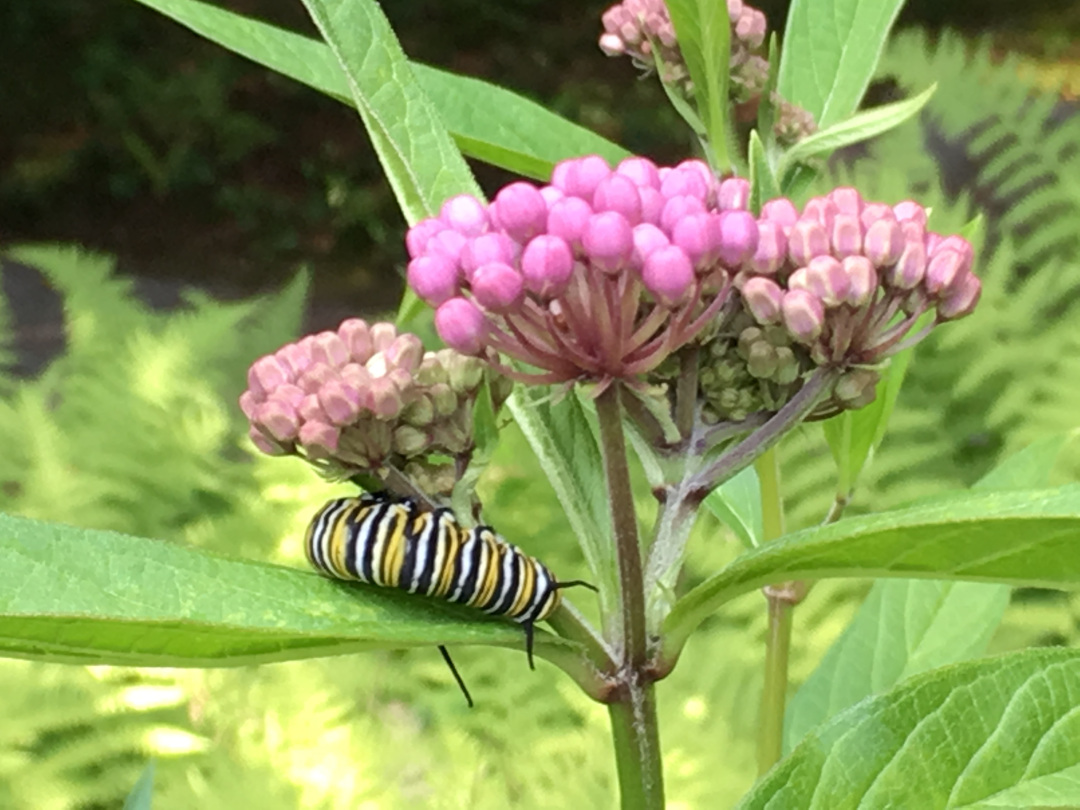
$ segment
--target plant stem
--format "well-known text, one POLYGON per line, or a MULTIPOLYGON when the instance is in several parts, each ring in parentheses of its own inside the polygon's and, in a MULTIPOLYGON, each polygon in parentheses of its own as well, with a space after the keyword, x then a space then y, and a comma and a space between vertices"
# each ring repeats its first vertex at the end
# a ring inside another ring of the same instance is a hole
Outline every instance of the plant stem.
POLYGON ((767 588, 769 623, 766 653, 764 683, 758 733, 758 770, 759 776, 765 773, 781 758, 782 752, 784 719, 788 681, 788 662, 791 636, 793 603, 779 595, 769 593, 767 588))
POLYGON ((618 697, 609 710, 619 778, 622 808, 662 809, 664 803, 661 757, 653 686, 645 674, 648 655, 644 591, 640 544, 622 421, 621 388, 616 382, 597 397, 596 406, 618 564, 621 629, 621 643, 617 652, 617 669, 615 674, 620 686, 618 697))

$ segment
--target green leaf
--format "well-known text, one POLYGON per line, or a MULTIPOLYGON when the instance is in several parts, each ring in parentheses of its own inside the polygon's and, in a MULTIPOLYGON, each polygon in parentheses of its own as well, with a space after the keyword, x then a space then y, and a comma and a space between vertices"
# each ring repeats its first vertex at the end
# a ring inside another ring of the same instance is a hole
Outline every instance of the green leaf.
MULTIPOLYGON (((555 163, 567 157, 595 153, 614 163, 629 155, 627 151, 596 134, 561 117, 530 100, 498 86, 412 62, 411 69, 461 151, 467 155, 520 174, 547 181, 555 163)), ((348 83, 331 49, 322 42, 195 0, 137 0, 209 39, 255 62, 346 103, 353 104, 348 83)))
POLYGON ((751 192, 749 211, 760 212, 762 205, 767 201, 780 196, 780 187, 769 161, 765 146, 760 137, 757 130, 751 130, 748 145, 751 192))
MULTIPOLYGON (((0 655, 57 662, 135 666, 233 666, 349 653, 367 649, 452 644, 481 644, 523 649, 522 630, 510 621, 487 618, 470 609, 390 589, 333 581, 312 572, 221 557, 191 548, 111 532, 82 529, 0 514, 0 655)), ((537 654, 549 657, 575 648, 547 633, 538 638, 537 654)))
POLYGON ((827 156, 837 149, 872 138, 898 126, 915 115, 926 105, 937 88, 935 84, 922 93, 912 98, 874 108, 854 115, 819 131, 801 140, 783 155, 776 173, 782 176, 794 166, 816 156, 823 155, 827 156))
POLYGON ((874 401, 868 405, 855 411, 847 410, 823 423, 824 434, 837 466, 838 473, 837 492, 839 496, 846 499, 851 495, 858 477, 871 454, 880 446, 911 360, 912 350, 908 349, 892 357, 878 384, 874 401))
POLYGON ((847 118, 856 110, 871 79, 891 28, 904 0, 794 0, 789 10, 782 51, 778 87, 783 98, 804 108, 813 115, 819 127, 825 129, 847 118))
POLYGON ((704 504, 717 518, 734 532, 748 549, 761 545, 763 524, 760 485, 754 466, 749 466, 714 490, 706 497, 704 504))
POLYGON ((617 592, 617 573, 600 449, 582 405, 572 393, 553 405, 547 388, 516 386, 508 402, 508 406, 558 497, 581 547, 595 584, 599 587, 602 615, 609 615, 614 606, 611 602, 617 592))
POLYGON ((151 810, 152 804, 155 764, 151 759, 137 781, 131 792, 127 797, 123 806, 123 810, 151 810))
POLYGON ((1075 807, 1080 803, 1080 654, 1075 650, 1040 650, 955 665, 920 675, 882 696, 858 704, 815 731, 774 767, 737 806, 741 808, 829 808, 833 810, 896 807, 912 808, 1075 807))
MULTIPOLYGON (((956 583, 928 580, 892 580, 876 582, 853 620, 789 703, 785 724, 785 750, 790 750, 810 729, 867 696, 885 691, 902 679, 933 668, 982 655, 1006 608, 1011 590, 1006 586, 977 583, 956 583)), ((1046 484, 1054 461, 1064 444, 1065 436, 1056 436, 1041 440, 1008 458, 973 487, 981 491, 1008 490, 1046 484)))
POLYGON ((921 577, 937 579, 985 581, 1066 589, 1080 583, 1080 486, 1072 485, 1056 489, 1015 492, 966 492, 903 509, 847 519, 791 534, 748 552, 681 598, 665 622, 665 654, 673 660, 695 627, 731 598, 769 584, 791 580, 839 577, 921 577))
POLYGON ((362 119, 402 211, 410 224, 437 213, 444 200, 457 194, 466 193, 483 196, 461 154, 448 135, 434 107, 418 83, 384 14, 375 0, 302 0, 345 74, 349 92, 362 119))
POLYGON ((727 170, 730 161, 727 152, 727 122, 731 24, 726 4, 709 0, 667 0, 666 4, 675 29, 679 48, 694 86, 696 106, 707 135, 714 169, 727 170))

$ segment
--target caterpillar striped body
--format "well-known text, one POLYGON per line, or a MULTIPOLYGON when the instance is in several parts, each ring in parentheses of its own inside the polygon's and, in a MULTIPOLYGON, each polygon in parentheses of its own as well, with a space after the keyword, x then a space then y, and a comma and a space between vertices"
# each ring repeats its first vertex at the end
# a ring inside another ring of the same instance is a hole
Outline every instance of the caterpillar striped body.
MULTIPOLYGON (((506 541, 489 526, 463 528, 450 508, 425 509, 414 499, 378 492, 329 501, 312 519, 305 536, 305 551, 311 566, 330 577, 404 590, 474 607, 486 613, 508 617, 523 625, 530 668, 533 668, 533 625, 548 618, 560 604, 559 589, 574 585, 592 586, 581 581, 559 582, 545 565, 506 541)), ((439 647, 471 706, 472 701, 444 646, 439 647)))

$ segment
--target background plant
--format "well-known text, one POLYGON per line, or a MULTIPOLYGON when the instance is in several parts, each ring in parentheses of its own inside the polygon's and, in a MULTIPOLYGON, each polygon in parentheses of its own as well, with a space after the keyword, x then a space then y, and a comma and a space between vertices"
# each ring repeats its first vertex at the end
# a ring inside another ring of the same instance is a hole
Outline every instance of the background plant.
MULTIPOLYGON (((1008 407, 1002 406, 1005 413, 1012 413, 1018 415, 1011 418, 1005 417, 1000 421, 1001 426, 1000 430, 1006 441, 1015 442, 1017 446, 1022 443, 1024 437, 1016 432, 1021 424, 1027 425, 1024 429, 1032 431, 1033 435, 1037 435, 1039 431, 1037 427, 1032 427, 1033 424, 1038 424, 1037 419, 1033 419, 1031 415, 1033 411, 1036 413, 1046 413, 1045 418, 1051 419, 1056 414, 1060 414, 1061 421, 1054 426, 1059 426, 1063 422, 1067 425, 1066 419, 1068 411, 1051 407, 1042 412, 1037 408, 1025 408, 1023 402, 1013 402, 1008 407)), ((235 515, 230 523, 227 518, 227 513, 223 518, 223 526, 227 527, 232 529, 234 533, 222 532, 220 536, 228 536, 240 539, 245 536, 250 532, 254 540, 257 534, 256 528, 262 525, 259 521, 242 512, 235 515)), ((1044 306, 1051 307, 1059 302, 1059 297, 1053 289, 1046 287, 1049 283, 1049 279, 1042 281, 1043 287, 1031 288, 1025 302, 1027 306, 1038 307, 1042 301, 1044 306)), ((701 752, 701 747, 696 748, 688 743, 681 745, 675 743, 677 750, 671 755, 676 758, 676 762, 680 761, 680 757, 684 758, 686 771, 692 773, 694 769, 693 763, 696 761, 700 763, 704 758, 701 752)), ((1047 324, 1048 320, 1045 318, 1034 318, 1029 320, 1024 318, 1021 324, 1021 319, 1017 319, 1016 326, 1026 328, 1033 330, 1032 336, 1027 338, 1033 342, 1046 339, 1045 334, 1039 331, 1039 327, 1047 324)), ((688 699, 685 706, 677 707, 683 710, 685 719, 687 720, 686 726, 694 727, 694 719, 702 716, 700 704, 695 711, 692 699, 688 699)), ((78 476, 74 474, 73 470, 78 471, 78 465, 73 465, 69 463, 54 465, 53 470, 58 468, 64 471, 64 476, 59 476, 55 473, 52 474, 59 478, 70 480, 72 486, 76 485, 78 476)), ((117 524, 111 524, 111 517, 98 523, 95 519, 91 518, 87 520, 79 520, 80 523, 84 523, 88 525, 117 525, 123 528, 131 530, 127 523, 122 522, 125 518, 121 517, 125 510, 117 508, 117 524)), ((152 403, 152 406, 159 411, 159 417, 162 421, 159 423, 163 428, 162 433, 167 433, 169 428, 172 426, 172 422, 169 418, 172 412, 171 408, 162 408, 160 403, 152 403)), ((129 496, 125 504, 131 509, 136 511, 146 506, 155 502, 153 498, 147 497, 134 497, 129 496)), ((511 533, 507 526, 512 526, 514 518, 513 514, 505 515, 500 515, 498 512, 492 511, 492 518, 495 523, 501 527, 509 534, 511 533), (509 525, 506 521, 510 521, 509 525)), ((721 674, 717 673, 717 680, 725 682, 727 685, 721 688, 726 691, 733 688, 731 682, 739 683, 740 681, 735 671, 730 671, 725 668, 725 672, 721 674)), ((704 747, 713 747, 717 733, 715 728, 711 723, 709 727, 702 735, 704 747)), ((15 447, 22 446, 22 437, 27 421, 20 420, 19 424, 19 430, 12 429, 13 436, 13 440, 10 446, 15 447)), ((280 532, 280 527, 283 521, 282 514, 276 516, 277 521, 266 524, 266 530, 270 535, 274 535, 280 532)), ((219 536, 215 526, 208 525, 204 525, 201 531, 194 536, 210 537, 219 536)), ((1054 393, 1052 400, 1066 404, 1069 402, 1067 391, 1062 391, 1060 385, 1054 393)), ((881 460, 889 457, 889 445, 887 442, 876 460, 874 470, 880 469, 879 465, 885 462, 881 460)), ((182 513, 186 511, 188 514, 195 515, 198 522, 198 515, 206 514, 201 510, 206 509, 203 504, 199 502, 198 509, 192 509, 188 506, 178 511, 182 513)), ((940 432, 951 441, 956 441, 960 434, 948 426, 940 432)), ((148 534, 168 535, 172 533, 168 526, 167 522, 161 524, 163 528, 155 530, 147 530, 148 534)), ((311 482, 302 474, 295 476, 294 484, 301 486, 312 486, 311 482)), ((974 395, 967 400, 967 408, 973 411, 977 411, 979 407, 978 402, 978 397, 974 395)), ((739 624, 738 611, 734 611, 732 616, 725 614, 721 621, 739 624)), ((502 486, 496 488, 495 499, 487 499, 489 509, 495 509, 499 501, 498 494, 502 486)), ((1015 366, 1020 367, 1024 365, 1025 359, 1030 361, 1030 355, 1024 355, 1018 351, 1018 357, 1014 362, 1015 366)), ((928 399, 935 389, 940 387, 931 379, 925 386, 928 399)), ((197 471, 201 463, 198 459, 202 458, 205 459, 202 453, 192 454, 193 466, 197 471)), ((482 729, 482 734, 487 736, 482 736, 477 738, 487 740, 493 732, 491 728, 492 724, 488 723, 486 728, 482 729)), ((125 385, 118 385, 116 395, 120 399, 127 395, 127 390, 125 385)), ((101 434, 92 432, 88 426, 86 429, 88 441, 92 440, 96 441, 101 434)), ((82 424, 82 420, 76 417, 81 415, 77 413, 68 417, 70 421, 68 425, 82 424)), ((748 614, 756 613, 759 609, 754 601, 748 600, 748 614)), ((567 562, 567 567, 560 566, 560 570, 572 570, 573 557, 572 552, 568 552, 569 556, 567 562)), ((959 477, 961 468, 968 470, 967 475, 974 477, 974 469, 958 464, 957 474, 959 477)), ((176 493, 165 495, 166 499, 172 497, 176 494, 184 494, 188 487, 183 486, 179 486, 176 493)), ((908 447, 895 449, 895 452, 906 452, 909 457, 912 453, 911 449, 911 443, 907 442, 908 447)), ((1067 276, 1067 274, 1058 273, 1053 275, 1055 279, 1058 279, 1057 283, 1065 283, 1068 279, 1061 276, 1067 276)), ((51 504, 57 503, 47 498, 42 498, 40 508, 46 508, 51 504)), ((948 476, 944 473, 939 464, 936 468, 940 478, 934 480, 947 480, 948 476)), ((17 479, 25 474, 26 468, 20 467, 12 477, 17 479)), ((94 496, 86 499, 88 503, 96 508, 98 499, 94 496)), ((101 354, 111 354, 112 343, 107 342, 104 344, 107 348, 101 354)), ((955 358, 943 358, 941 362, 956 363, 957 368, 960 365, 955 358)), ((560 533, 556 533, 553 526, 553 530, 550 535, 544 534, 556 539, 561 533, 565 537, 565 530, 560 533)), ((674 738, 680 742, 688 737, 686 734, 682 735, 675 733, 674 738)), ((831 623, 839 624, 839 617, 833 615, 827 620, 831 623)), ((715 565, 715 563, 710 563, 703 565, 701 570, 711 570, 715 565)), ((710 757, 705 765, 698 765, 698 768, 709 767, 713 767, 713 763, 710 757)), ((1011 367, 1005 366, 1005 360, 997 360, 1003 365, 994 367, 1001 370, 1003 366, 1011 371, 1011 367)), ((916 363, 912 372, 913 375, 917 375, 921 363, 916 363)), ((510 763, 504 762, 499 762, 500 772, 503 772, 502 767, 510 767, 510 763)), ((335 686, 338 685, 338 677, 330 677, 331 684, 335 686)), ((489 652, 480 658, 485 661, 495 654, 489 652)), ((971 339, 971 345, 978 346, 978 338, 974 336, 971 339)), ((595 757, 596 760, 602 762, 606 761, 601 751, 599 756, 595 757)), ((164 493, 170 493, 170 487, 162 485, 161 490, 164 493)), ((554 552, 550 552, 545 548, 544 554, 545 558, 550 558, 554 552)), ((178 448, 176 451, 178 458, 183 457, 184 451, 178 448)), ((718 643, 716 647, 717 650, 727 649, 726 645, 718 643)), ((1002 259, 1002 267, 1007 271, 1009 267, 1005 259, 1002 259)), ((527 477, 523 476, 519 481, 518 487, 523 486, 522 481, 528 481, 527 477)), ((595 712, 591 715, 593 726, 597 725, 595 712)), ((995 392, 1000 392, 1004 395, 1007 392, 1002 391, 1001 387, 993 387, 995 392)), ((902 398, 899 413, 904 414, 904 404, 902 398)), ((65 436, 75 428, 69 426, 65 430, 64 434, 65 436)), ((315 711, 313 708, 309 708, 306 715, 310 717, 315 711)), ((495 680, 495 687, 501 686, 502 678, 495 680)), ((86 463, 81 456, 77 456, 73 453, 72 458, 79 458, 81 463, 86 463)), ((590 716, 587 711, 585 714, 577 714, 578 717, 588 718, 590 716)), ((803 434, 802 438, 809 440, 809 430, 803 434)), ((266 345, 273 347, 277 343, 268 340, 266 345)), ((26 511, 31 514, 33 510, 27 509, 23 510, 20 506, 16 508, 20 511, 26 511)), ((364 756, 358 752, 358 756, 351 761, 355 762, 364 756)), ((986 353, 980 351, 977 355, 981 358, 985 358, 986 353)), ((529 761, 528 764, 531 768, 536 768, 536 763, 529 761)), ((961 209, 959 213, 959 218, 967 218, 961 209)), ((290 514, 290 510, 287 505, 283 511, 286 514, 290 514)), ((255 556, 259 553, 253 547, 251 556, 255 556)), ((985 335, 988 330, 984 327, 979 334, 985 335)), ((302 523, 302 514, 303 510, 293 510, 301 512, 298 518, 302 523)), ((298 528, 293 526, 292 533, 294 537, 298 528)), ((669 681, 672 685, 673 692, 677 681, 669 681)), ((1039 400, 1039 405, 1044 401, 1042 397, 1033 397, 1039 400)), ((318 501, 321 496, 315 496, 310 500, 318 501)), ((697 781, 699 785, 702 780, 694 780, 690 778, 687 780, 692 782, 697 781)), ((1006 284, 1010 279, 1002 279, 1001 284, 1006 284)), ((1065 226, 1058 224, 1059 230, 1065 230, 1065 226)), ((922 424, 926 424, 926 415, 922 417, 922 424)), ((93 455, 93 446, 87 449, 90 451, 89 455, 93 455)), ((678 780, 676 778, 676 782, 673 788, 677 791, 678 780)), ((963 368, 970 369, 971 364, 965 364, 963 368)), ((422 735, 425 740, 434 735, 422 735)), ((699 549, 705 545, 702 542, 697 544, 699 549)), ((918 378, 914 376, 909 379, 909 387, 912 380, 918 378)), ((281 494, 280 482, 276 491, 281 494)), ((88 478, 85 483, 92 483, 93 479, 88 478)), ((677 670, 673 677, 677 678, 680 670, 677 670)), ((125 482, 124 487, 130 487, 130 482, 125 482)), ((520 710, 516 708, 512 714, 517 714, 520 710)), ((709 555, 718 553, 715 548, 709 555)), ((558 772, 554 768, 555 763, 550 763, 553 767, 553 772, 558 772)), ((538 768, 541 775, 544 771, 544 768, 538 768)), ((231 492, 232 487, 223 487, 220 489, 229 489, 231 492)), ((436 675, 445 681, 445 676, 440 675, 436 675)), ((679 795, 677 792, 672 794, 673 798, 679 795)), ((166 510, 165 513, 167 518, 170 510, 166 510)), ((963 402, 957 408, 963 409, 963 402)), ((987 363, 995 362, 986 358, 987 363)), ((239 361, 238 365, 243 366, 243 361, 239 361)), ((1047 354, 1042 356, 1052 357, 1052 354, 1047 354)), ((149 453, 150 457, 156 457, 153 453, 149 453)), ((258 541, 254 541, 253 546, 258 545, 258 541)), ((1043 273, 1044 276, 1050 276, 1050 273, 1043 273)), ((956 107, 952 106, 944 109, 953 109, 956 107)), ((896 466, 900 468, 902 465, 898 462, 896 466)), ((972 371, 972 376, 976 375, 976 371, 972 371)), ((205 444, 199 447, 205 450, 205 444)), ((750 678, 745 678, 740 682, 744 682, 750 678)), ((692 792, 684 795, 693 796, 692 792)), ((132 442, 138 441, 134 436, 132 442)), ((588 726, 588 720, 582 721, 578 722, 585 722, 588 726)), ((226 410, 229 406, 227 405, 222 408, 226 410)), ((1002 115, 1003 119, 1010 116, 1002 115)), ((1031 148, 1037 148, 1032 143, 1031 148)), ((1055 222, 1061 222, 1056 217, 1055 222)), ((1048 223, 1047 227, 1048 229, 1052 226, 1048 223)), ((1066 339, 1063 333, 1061 339, 1066 339)), ((51 410, 45 412, 51 415, 51 410)), ((214 487, 208 487, 212 492, 214 487)), ((125 503, 122 498, 119 503, 125 503)), ((575 713, 570 713, 570 716, 575 716, 575 713)), ((139 351, 146 351, 145 347, 139 351)), ((73 391, 80 391, 76 387, 73 391)), ((906 396, 909 389, 905 389, 906 396)), ((238 491, 245 491, 240 487, 238 491)), ((825 615, 826 611, 822 611, 822 615, 825 615)), ((688 692, 681 692, 681 694, 688 694, 688 692)), ((485 698, 481 697, 481 704, 485 698)), ((325 751, 325 744, 321 748, 325 751)), ((995 261, 998 254, 995 252, 995 261)), ((56 515, 53 511, 50 516, 56 515)), ((1019 373, 1024 373, 1022 368, 1019 373)), ((926 486, 929 490, 930 483, 926 486)), ((166 399, 166 405, 170 401, 166 399)), ((228 411, 222 410, 222 414, 228 411)), ((457 699, 451 696, 451 700, 457 699)), ((666 712, 670 716, 672 712, 666 712)), ((245 505, 244 509, 250 508, 245 505)), ((927 349, 922 352, 926 354, 927 349)), ((517 500, 511 502, 516 504, 517 500)), ((974 320, 967 322, 974 323, 974 320)), ((342 806, 349 806, 346 803, 342 806)), ((1012 298, 1009 303, 1013 303, 1012 298)), ((137 389, 137 385, 132 388, 137 389)), ((108 434, 112 436, 112 431, 108 434)), ((989 458, 989 453, 985 455, 989 458)), ((798 457, 803 458, 803 454, 798 457)), ((1043 146, 1040 142, 1039 147, 1043 146)), ((102 464, 106 463, 103 459, 102 464)), ((265 543, 264 538, 261 542, 265 543)), ((824 602, 827 606, 828 601, 824 602)), ((514 661, 519 660, 515 657, 514 661)), ((687 670, 691 669, 688 665, 687 670)), ((967 91, 970 93, 970 87, 967 91)), ((1064 330, 1058 331, 1064 333, 1064 330)), ((1012 395, 1018 397, 1018 395, 1014 394, 1012 395)), ((590 707, 591 710, 596 707, 590 707)), ((332 723, 335 721, 326 721, 332 723)), ((962 444, 960 449, 963 450, 962 444)), ((610 783, 607 784, 609 789, 610 783)), ((986 109, 985 105, 982 109, 986 109)), ((269 489, 273 490, 273 486, 269 489)), ((333 715, 333 711, 329 714, 333 715)), ((529 778, 524 776, 521 778, 529 778)), ((605 786, 601 785, 601 789, 605 786)), ((955 391, 952 392, 955 396, 955 391)), ((536 777, 539 779, 543 777, 536 777)))

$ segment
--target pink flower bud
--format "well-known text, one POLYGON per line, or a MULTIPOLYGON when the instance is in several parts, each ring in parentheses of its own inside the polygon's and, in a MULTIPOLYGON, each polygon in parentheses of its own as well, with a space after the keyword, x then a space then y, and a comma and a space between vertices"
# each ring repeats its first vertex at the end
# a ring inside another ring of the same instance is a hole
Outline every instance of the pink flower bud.
POLYGON ((452 197, 444 202, 440 210, 440 218, 451 228, 465 236, 475 236, 484 232, 488 225, 488 217, 484 204, 471 195, 464 194, 452 197))
POLYGON ((858 217, 850 214, 838 213, 834 219, 831 232, 831 239, 833 255, 838 258, 855 255, 861 252, 863 244, 863 238, 862 229, 858 217))
POLYGON ((699 198, 691 196, 675 196, 667 200, 662 210, 659 224, 664 231, 670 234, 678 221, 685 217, 705 213, 706 209, 704 202, 699 198))
POLYGON ((549 210, 547 222, 547 230, 549 234, 562 238, 575 248, 580 247, 582 236, 589 220, 593 213, 591 206, 583 200, 576 197, 567 197, 551 205, 549 210))
POLYGON ((471 283, 473 274, 478 267, 493 262, 499 262, 513 264, 520 252, 520 246, 503 232, 484 234, 469 241, 461 251, 460 264, 466 280, 471 283))
POLYGON ((461 253, 468 240, 466 236, 456 230, 446 229, 435 234, 427 241, 426 248, 427 255, 438 256, 454 264, 458 263, 461 253))
POLYGON ((548 208, 556 202, 565 198, 565 194, 560 189, 550 185, 541 187, 540 192, 541 196, 544 200, 548 208))
POLYGON ((301 428, 299 434, 299 443, 303 446, 309 457, 316 459, 330 458, 337 452, 340 435, 339 429, 325 422, 314 421, 305 423, 301 428))
POLYGON ((370 410, 377 418, 387 420, 396 418, 400 413, 404 405, 397 382, 389 377, 374 378, 368 390, 371 396, 370 410))
POLYGON ((754 255, 758 243, 759 231, 756 219, 748 211, 731 210, 720 212, 718 219, 720 234, 719 257, 721 262, 731 268, 737 267, 754 255))
POLYGON ((757 248, 754 255, 750 261, 750 268, 756 273, 764 275, 775 275, 785 262, 787 257, 788 242, 781 224, 768 220, 760 220, 758 224, 759 235, 757 248))
POLYGON ((793 226, 788 234, 788 253, 792 262, 797 265, 807 265, 815 256, 827 254, 829 250, 829 239, 825 229, 817 220, 802 218, 793 226))
POLYGON ((641 200, 641 221, 645 223, 650 223, 656 225, 660 223, 663 210, 667 200, 659 190, 650 186, 639 187, 639 196, 641 200))
POLYGON ((914 222, 925 229, 927 222, 927 216, 925 208, 915 201, 907 200, 896 204, 893 208, 894 213, 898 221, 902 222, 914 222))
POLYGON ((750 183, 747 179, 733 177, 723 180, 720 184, 718 194, 717 205, 720 210, 746 210, 749 201, 750 191, 750 183))
POLYGON ((886 270, 886 280, 893 286, 902 290, 911 290, 918 286, 924 278, 926 263, 926 252, 924 242, 918 239, 908 239, 899 258, 894 266, 886 270))
POLYGON ((604 33, 599 39, 599 47, 607 56, 620 56, 626 53, 626 47, 622 40, 618 35, 604 33))
POLYGON ((828 196, 838 213, 859 217, 862 211, 864 204, 860 194, 857 189, 850 187, 838 187, 830 192, 828 196))
POLYGON ((289 376, 295 379, 306 371, 315 362, 311 352, 312 339, 306 338, 299 342, 287 344, 275 353, 276 357, 287 365, 291 372, 289 376))
POLYGON ((446 224, 438 218, 429 218, 419 222, 408 230, 406 237, 406 246, 410 258, 417 258, 426 252, 428 240, 433 236, 447 228, 446 224))
POLYGON ((757 322, 763 325, 779 323, 781 316, 781 309, 784 296, 784 291, 771 279, 760 276, 756 276, 746 280, 743 284, 741 292, 746 306, 757 322))
POLYGON ((826 232, 831 232, 834 220, 839 211, 835 203, 829 197, 817 197, 809 200, 804 207, 801 216, 801 220, 812 220, 817 222, 825 228, 826 232))
POLYGON ((323 422, 328 422, 329 418, 322 408, 316 393, 310 393, 304 397, 295 411, 304 422, 318 421, 323 422))
POLYGON ((332 381, 321 387, 317 395, 320 405, 332 424, 339 426, 350 424, 359 416, 362 402, 359 392, 347 384, 337 381, 332 381))
POLYGON ((659 190, 660 182, 658 170, 655 164, 646 158, 638 157, 625 158, 615 169, 616 174, 628 178, 640 187, 650 187, 659 190))
POLYGON ((517 182, 504 187, 496 196, 491 208, 492 220, 513 239, 519 242, 524 242, 542 232, 546 225, 548 210, 547 204, 538 189, 528 183, 517 182))
MULTIPOLYGON (((366 390, 370 384, 372 377, 371 373, 366 366, 356 362, 351 362, 341 369, 340 376, 341 380, 358 392, 362 392, 366 390)), ((364 361, 365 364, 374 358, 371 354, 364 361)))
POLYGON ((863 208, 859 216, 861 223, 865 229, 869 229, 876 222, 883 219, 891 221, 897 221, 891 206, 884 203, 874 202, 864 204, 863 208))
POLYGON ((556 166, 553 172, 551 185, 558 187, 569 196, 579 197, 584 200, 590 200, 599 182, 611 174, 611 169, 607 163, 601 156, 591 155, 585 157, 564 161, 556 166))
POLYGON ((481 310, 473 302, 458 296, 445 302, 436 309, 434 321, 439 336, 449 347, 467 355, 478 355, 484 346, 488 326, 486 318, 481 310))
POLYGON ((871 261, 864 256, 848 256, 842 262, 843 271, 848 276, 848 288, 844 303, 854 307, 861 307, 872 302, 876 296, 878 281, 877 274, 871 261))
POLYGON ((668 198, 683 196, 693 197, 704 203, 707 199, 710 189, 710 185, 699 171, 689 167, 683 168, 684 164, 680 164, 680 166, 673 169, 662 180, 660 190, 663 195, 668 198))
POLYGON ((420 298, 432 306, 436 306, 459 293, 459 279, 458 268, 442 257, 425 255, 412 260, 407 267, 407 282, 420 298))
POLYGON ((593 210, 597 212, 610 211, 620 213, 632 226, 641 222, 642 206, 638 186, 630 179, 618 174, 611 174, 598 184, 592 199, 593 210))
POLYGON ((799 219, 799 212, 791 201, 786 198, 776 198, 765 203, 762 207, 761 215, 763 219, 777 223, 786 229, 793 227, 799 219))
POLYGON ((241 395, 239 399, 239 405, 242 411, 249 421, 253 419, 257 406, 262 402, 249 390, 245 390, 241 395))
POLYGON ((890 217, 879 219, 868 226, 863 242, 863 253, 872 262, 874 266, 880 268, 894 264, 901 256, 905 243, 900 224, 892 217, 890 211, 890 217))
POLYGON ((672 230, 671 243, 681 248, 696 268, 702 270, 717 258, 722 238, 720 219, 718 215, 705 213, 687 216, 679 220, 672 230))
POLYGON ((973 273, 967 273, 958 280, 947 293, 943 300, 938 303, 937 310, 938 319, 949 320, 963 317, 972 312, 981 295, 981 282, 973 273))
POLYGON ((521 258, 521 269, 526 289, 545 299, 558 297, 565 291, 573 272, 574 262, 573 252, 566 241, 556 236, 545 234, 536 237, 526 246, 521 258))
POLYGON ((633 257, 633 265, 639 269, 643 267, 645 259, 653 252, 658 249, 669 245, 670 241, 661 229, 652 224, 642 223, 633 229, 634 252, 633 257))
POLYGON ((849 290, 850 280, 839 261, 831 255, 816 256, 806 267, 806 288, 818 298, 826 308, 834 308, 845 302, 849 290))
POLYGON ((249 429, 249 437, 252 442, 260 451, 269 455, 279 456, 288 454, 290 452, 289 448, 284 447, 262 433, 258 427, 252 425, 249 429))
POLYGON ((652 295, 663 305, 669 308, 675 308, 686 302, 693 286, 694 278, 693 267, 689 258, 680 248, 672 245, 653 250, 645 260, 642 270, 642 282, 652 295))
POLYGON ((349 360, 349 352, 347 346, 335 332, 325 331, 314 336, 311 346, 311 356, 314 364, 323 364, 335 367, 344 365, 349 360))
POLYGON ((370 329, 367 323, 361 319, 354 318, 343 321, 338 328, 338 334, 348 349, 350 357, 356 362, 365 363, 373 351, 370 329))
POLYGON ((936 296, 950 290, 956 280, 963 277, 963 273, 967 271, 963 257, 956 251, 950 250, 936 252, 929 261, 924 282, 926 290, 931 296, 936 296))
MULTIPOLYGON (((965 263, 965 271, 970 270, 970 267, 973 262, 974 254, 972 245, 965 239, 956 235, 941 238, 932 248, 928 243, 928 254, 932 256, 935 252, 950 250, 957 252, 963 259, 965 263)), ((941 235, 933 234, 936 237, 941 235)))
POLYGON ((410 333, 402 333, 397 336, 393 342, 384 352, 387 362, 391 367, 405 371, 410 375, 419 368, 424 356, 424 348, 421 340, 417 335, 410 333))
POLYGON ((386 322, 379 322, 372 325, 370 332, 372 337, 373 351, 377 353, 382 353, 386 351, 398 336, 397 330, 394 324, 386 322))
POLYGON ((300 426, 300 419, 295 408, 284 402, 275 399, 271 399, 257 407, 254 422, 266 433, 280 443, 290 442, 297 437, 300 426))
POLYGON ((519 307, 524 291, 524 280, 519 272, 506 263, 492 262, 477 269, 473 275, 471 290, 478 304, 490 312, 504 313, 519 307))
POLYGON ((293 380, 291 369, 274 355, 269 355, 258 359, 248 370, 248 387, 258 398, 265 398, 275 387, 293 380))
POLYGON ((782 304, 782 312, 784 324, 795 340, 804 344, 809 344, 815 341, 821 334, 824 324, 824 308, 821 301, 811 293, 805 290, 798 289, 785 292, 782 304))
POLYGON ((605 212, 592 215, 588 221, 582 236, 582 244, 591 264, 608 273, 616 273, 626 267, 632 255, 633 249, 632 228, 624 216, 614 212, 605 212))

